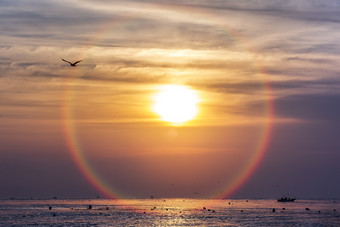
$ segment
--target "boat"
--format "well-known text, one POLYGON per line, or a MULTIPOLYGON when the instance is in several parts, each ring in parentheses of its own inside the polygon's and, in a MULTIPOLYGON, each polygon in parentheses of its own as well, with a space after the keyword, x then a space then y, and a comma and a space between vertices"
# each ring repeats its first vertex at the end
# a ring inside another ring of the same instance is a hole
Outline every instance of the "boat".
POLYGON ((297 199, 294 198, 286 197, 282 197, 276 201, 281 202, 293 202, 297 199))

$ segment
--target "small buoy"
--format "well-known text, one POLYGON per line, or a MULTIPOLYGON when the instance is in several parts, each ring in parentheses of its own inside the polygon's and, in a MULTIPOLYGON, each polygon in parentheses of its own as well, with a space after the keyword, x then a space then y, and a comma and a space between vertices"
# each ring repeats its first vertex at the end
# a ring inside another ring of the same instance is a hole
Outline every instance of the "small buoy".
POLYGON ((51 208, 53 207, 49 206, 49 210, 53 209, 51 208))
POLYGON ((207 210, 210 211, 210 209, 207 210))
POLYGON ((240 211, 243 212, 243 210, 240 211))
POLYGON ((285 208, 282 208, 282 210, 285 210, 285 208))
POLYGON ((304 209, 307 210, 311 210, 308 208, 304 209))
POLYGON ((90 205, 89 204, 88 209, 92 209, 92 205, 90 205))
POLYGON ((203 207, 204 211, 206 208, 207 207, 203 207))
POLYGON ((109 207, 106 207, 106 210, 109 210, 109 207))
POLYGON ((272 212, 275 212, 275 208, 274 209, 273 207, 272 212))
POLYGON ((212 210, 212 212, 215 212, 215 210, 212 210))

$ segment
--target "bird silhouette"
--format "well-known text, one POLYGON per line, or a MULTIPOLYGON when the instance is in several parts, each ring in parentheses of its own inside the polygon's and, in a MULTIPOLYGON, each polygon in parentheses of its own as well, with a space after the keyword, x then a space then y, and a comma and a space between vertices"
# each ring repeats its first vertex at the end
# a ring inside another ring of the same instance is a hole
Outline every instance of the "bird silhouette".
POLYGON ((80 60, 73 63, 64 59, 61 60, 70 64, 70 66, 75 67, 76 65, 77 64, 82 61, 84 60, 80 60))

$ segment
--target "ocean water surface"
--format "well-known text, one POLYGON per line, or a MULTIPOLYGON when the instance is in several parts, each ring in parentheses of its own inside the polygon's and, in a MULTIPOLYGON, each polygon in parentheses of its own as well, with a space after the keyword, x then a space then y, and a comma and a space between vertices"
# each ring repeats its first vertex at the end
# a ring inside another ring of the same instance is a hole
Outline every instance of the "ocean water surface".
POLYGON ((168 199, 139 199, 117 200, 100 199, 80 200, 0 200, 0 226, 26 226, 30 225, 53 226, 166 226, 340 226, 340 200, 298 200, 294 202, 280 203, 275 200, 213 200, 191 199, 168 199))

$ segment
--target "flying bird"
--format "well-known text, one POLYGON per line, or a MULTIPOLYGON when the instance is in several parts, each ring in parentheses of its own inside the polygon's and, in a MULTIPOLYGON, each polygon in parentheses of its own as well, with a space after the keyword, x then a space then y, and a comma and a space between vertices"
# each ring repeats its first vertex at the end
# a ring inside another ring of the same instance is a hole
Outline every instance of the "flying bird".
POLYGON ((70 66, 75 67, 76 65, 77 64, 82 61, 84 60, 80 60, 73 63, 64 59, 61 60, 70 64, 70 66))

